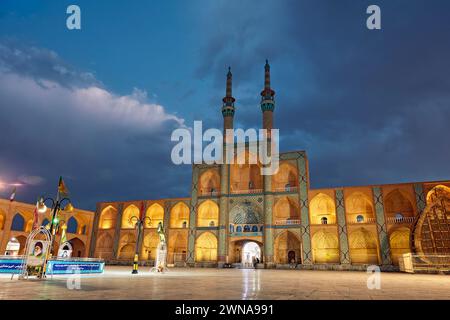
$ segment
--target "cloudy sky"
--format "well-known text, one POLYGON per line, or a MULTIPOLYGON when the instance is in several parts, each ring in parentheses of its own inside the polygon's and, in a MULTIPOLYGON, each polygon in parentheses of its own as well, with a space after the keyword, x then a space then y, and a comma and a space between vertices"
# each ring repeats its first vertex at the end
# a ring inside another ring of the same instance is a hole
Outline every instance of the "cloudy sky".
POLYGON ((275 125, 280 129, 282 151, 306 149, 310 162, 312 188, 450 179, 450 149, 448 136, 450 113, 450 2, 444 0, 422 1, 403 0, 277 1, 198 0, 180 1, 86 1, 1 0, 0 6, 0 197, 9 197, 11 183, 22 183, 17 192, 17 200, 33 201, 41 194, 54 195, 59 174, 64 177, 76 206, 93 210, 97 201, 147 199, 189 195, 191 174, 190 165, 175 166, 170 162, 171 132, 181 126, 191 127, 194 120, 204 120, 204 127, 222 127, 221 107, 227 67, 232 66, 236 103, 235 123, 238 128, 259 128, 261 123, 259 93, 263 85, 263 65, 267 57, 272 67, 272 83, 276 93, 275 125), (82 30, 67 30, 66 25, 66 7, 74 3, 81 7, 82 30), (366 9, 372 3, 381 7, 382 30, 371 31, 366 28, 366 9))

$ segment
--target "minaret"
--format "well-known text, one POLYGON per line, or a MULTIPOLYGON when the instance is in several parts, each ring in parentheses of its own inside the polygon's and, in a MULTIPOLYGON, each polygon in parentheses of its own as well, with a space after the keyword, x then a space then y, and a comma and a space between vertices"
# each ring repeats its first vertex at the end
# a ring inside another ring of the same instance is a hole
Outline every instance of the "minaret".
MULTIPOLYGON (((272 191, 272 175, 263 175, 263 186, 264 198, 263 202, 264 214, 264 263, 267 268, 272 268, 274 265, 274 237, 272 224, 273 222, 273 214, 272 209, 274 202, 274 197, 272 191)), ((272 148, 271 129, 273 129, 274 94, 276 93, 271 89, 270 80, 270 66, 266 59, 265 70, 265 79, 264 88, 261 93, 261 109, 263 113, 263 129, 267 129, 267 141, 266 139, 267 154, 270 158, 272 148)))
MULTIPOLYGON (((271 89, 270 80, 270 66, 266 58, 265 71, 265 79, 264 88, 261 92, 261 109, 263 113, 263 129, 269 130, 273 128, 273 113, 275 105, 274 99, 275 91, 271 89)), ((269 133, 270 135, 270 130, 269 133)))
POLYGON ((229 67, 227 75, 226 88, 226 94, 223 100, 222 113, 224 120, 223 131, 224 129, 224 139, 223 158, 224 162, 220 166, 220 175, 221 179, 220 181, 221 187, 219 199, 219 218, 218 265, 221 267, 228 262, 228 247, 227 242, 228 234, 227 230, 228 220, 228 204, 229 182, 229 165, 226 161, 227 145, 231 144, 233 147, 233 135, 226 137, 226 129, 233 129, 233 119, 235 111, 234 105, 235 99, 232 95, 232 77, 231 68, 229 67))
POLYGON ((223 99, 222 114, 224 119, 224 134, 226 129, 232 129, 233 127, 233 119, 235 111, 234 105, 235 99, 232 95, 232 77, 231 68, 229 67, 228 69, 226 85, 226 94, 224 98, 223 99))

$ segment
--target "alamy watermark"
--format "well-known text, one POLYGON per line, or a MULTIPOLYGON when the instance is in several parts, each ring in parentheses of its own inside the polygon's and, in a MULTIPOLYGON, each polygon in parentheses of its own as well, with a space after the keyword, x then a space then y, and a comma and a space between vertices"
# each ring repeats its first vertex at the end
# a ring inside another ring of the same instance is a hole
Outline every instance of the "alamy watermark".
POLYGON ((214 128, 209 128, 203 132, 202 121, 194 121, 194 127, 192 131, 186 128, 179 128, 173 131, 171 137, 171 141, 179 142, 172 149, 171 156, 172 162, 177 165, 182 164, 242 164, 259 165, 260 169, 261 175, 272 175, 278 173, 279 163, 279 129, 248 129, 244 131, 243 129, 226 129, 225 138, 221 130, 214 128), (209 143, 203 148, 204 142, 209 143))

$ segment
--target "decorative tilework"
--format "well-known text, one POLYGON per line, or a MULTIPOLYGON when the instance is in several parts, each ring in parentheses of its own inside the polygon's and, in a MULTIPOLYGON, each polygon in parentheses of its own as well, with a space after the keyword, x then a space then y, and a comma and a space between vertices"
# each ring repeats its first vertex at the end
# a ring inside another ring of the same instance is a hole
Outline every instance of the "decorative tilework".
POLYGON ((311 243, 310 230, 309 215, 308 198, 308 181, 306 167, 306 158, 304 153, 302 151, 297 159, 297 163, 299 174, 299 201, 301 217, 301 223, 302 245, 302 264, 313 264, 312 257, 311 243))
POLYGON ((228 249, 227 242, 227 229, 226 227, 228 219, 228 198, 225 196, 228 194, 229 186, 229 165, 223 164, 220 168, 220 176, 221 190, 219 202, 219 225, 218 250, 218 259, 224 261, 227 254, 228 249))
POLYGON ((415 196, 417 209, 419 215, 422 213, 426 206, 426 200, 422 184, 418 183, 417 183, 413 185, 415 196))
POLYGON ((89 251, 89 257, 94 257, 95 250, 98 233, 99 224, 99 220, 101 213, 101 204, 97 204, 93 222, 92 233, 89 251))
POLYGON ((144 234, 144 227, 146 224, 147 223, 144 217, 146 216, 146 212, 148 207, 148 203, 145 201, 144 200, 143 207, 143 211, 142 216, 144 219, 144 220, 140 234, 139 234, 140 236, 137 240, 137 245, 139 249, 138 254, 140 255, 143 250, 143 246, 144 240, 143 242, 144 234))
POLYGON ((192 178, 191 198, 190 207, 189 229, 188 238, 188 250, 186 260, 187 264, 193 264, 195 261, 195 235, 196 219, 196 215, 195 211, 197 206, 198 189, 199 167, 194 165, 193 167, 192 178))
POLYGON ((345 206, 343 189, 337 189, 335 192, 336 204, 336 208, 338 227, 339 240, 340 256, 340 264, 351 264, 349 249, 346 221, 345 212, 345 206))
POLYGON ((121 203, 118 205, 118 209, 115 227, 114 239, 113 246, 113 257, 117 259, 118 257, 118 253, 119 241, 120 237, 121 223, 123 211, 123 203, 121 203))
POLYGON ((381 189, 378 185, 372 188, 375 207, 376 218, 377 228, 380 246, 381 256, 383 265, 388 265, 392 264, 390 252, 390 244, 385 221, 383 197, 381 189))

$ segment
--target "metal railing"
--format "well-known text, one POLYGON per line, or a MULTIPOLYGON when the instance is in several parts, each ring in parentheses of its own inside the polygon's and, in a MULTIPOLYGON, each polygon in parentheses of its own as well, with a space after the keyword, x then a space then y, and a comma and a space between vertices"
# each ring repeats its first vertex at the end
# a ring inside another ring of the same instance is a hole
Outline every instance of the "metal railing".
POLYGON ((400 217, 402 218, 396 217, 388 217, 387 220, 388 223, 400 224, 405 223, 412 223, 414 221, 415 217, 400 217))
POLYGON ((298 191, 298 187, 296 186, 291 186, 289 187, 285 187, 273 188, 273 191, 276 192, 296 192, 298 191))
POLYGON ((301 223, 300 219, 279 219, 275 220, 275 225, 299 225, 301 223))
POLYGON ((361 221, 355 220, 357 219, 349 220, 346 222, 349 224, 367 224, 376 223, 376 222, 375 218, 371 218, 372 217, 368 218, 363 218, 365 219, 361 221))
POLYGON ((314 221, 314 220, 311 221, 311 225, 335 225, 336 223, 336 219, 333 217, 327 217, 327 218, 326 222, 322 221, 323 220, 318 221, 314 221))
POLYGON ((253 194, 262 193, 263 191, 263 189, 248 189, 244 190, 231 190, 231 193, 234 194, 253 194))

